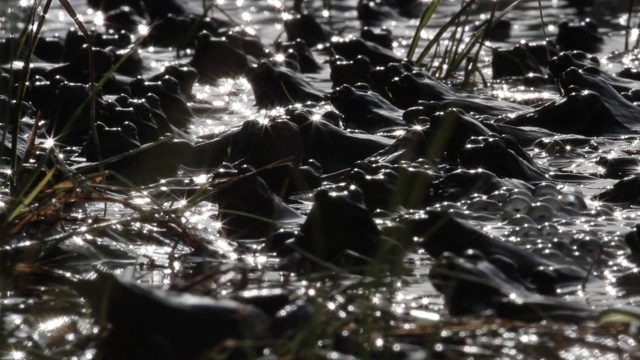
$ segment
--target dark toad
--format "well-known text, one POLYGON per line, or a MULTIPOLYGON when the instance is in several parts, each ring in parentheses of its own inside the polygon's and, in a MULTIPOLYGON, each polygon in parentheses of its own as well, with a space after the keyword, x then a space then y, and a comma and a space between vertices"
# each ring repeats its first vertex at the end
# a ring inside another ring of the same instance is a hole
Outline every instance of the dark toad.
POLYGON ((452 202, 457 202, 474 194, 482 194, 487 195, 504 188, 509 188, 518 189, 530 192, 534 189, 530 184, 521 180, 510 178, 500 178, 493 173, 485 169, 468 170, 464 169, 459 169, 445 175, 439 180, 432 185, 433 191, 432 197, 434 202, 441 202, 445 201, 452 202))
POLYGON ((219 208, 217 217, 221 225, 221 233, 223 237, 231 239, 254 239, 268 237, 279 229, 281 222, 299 222, 303 217, 288 206, 277 196, 273 193, 262 179, 255 173, 255 169, 247 166, 236 171, 220 169, 214 177, 225 180, 220 185, 214 196, 219 208))
POLYGON ((439 177, 431 170, 415 164, 409 165, 405 164, 392 166, 382 163, 373 165, 363 161, 354 164, 354 169, 347 175, 348 183, 356 186, 363 192, 365 205, 372 211, 379 209, 395 210, 399 208, 414 209, 424 208, 429 202, 431 198, 430 184, 439 177))
POLYGON ((154 94, 160 101, 160 106, 170 124, 179 129, 185 129, 191 122, 194 115, 187 103, 183 98, 181 94, 179 82, 171 76, 165 76, 158 82, 151 82, 139 77, 133 80, 129 85, 130 94, 135 98, 140 99, 146 98, 148 94, 154 94))
POLYGON ((549 57, 556 56, 558 52, 551 42, 540 44, 532 44, 524 41, 509 49, 493 49, 492 56, 491 67, 494 80, 507 77, 523 77, 532 73, 545 77, 549 77, 550 73, 548 69, 549 61, 549 57), (542 52, 538 47, 543 46, 542 52))
POLYGON ((400 254, 398 245, 388 239, 384 239, 364 203, 362 193, 357 187, 351 186, 347 190, 339 192, 331 192, 325 189, 319 190, 314 196, 314 203, 298 235, 291 243, 297 247, 314 256, 324 260, 340 263, 358 263, 357 258, 349 257, 345 252, 350 251, 369 258, 384 260, 391 256, 400 254))
POLYGON ((331 36, 331 30, 317 22, 313 16, 309 14, 300 14, 284 21, 284 26, 288 41, 295 41, 299 39, 303 40, 308 46, 313 47, 319 44, 328 42, 331 36))
POLYGON ((269 337, 270 318, 263 312, 254 306, 227 299, 218 300, 204 296, 153 289, 129 282, 119 280, 115 276, 100 272, 95 279, 87 280, 80 280, 70 284, 90 305, 95 314, 101 314, 110 325, 110 331, 99 345, 101 356, 108 359, 195 359, 207 350, 228 339, 247 339, 252 341, 269 337))
POLYGON ((459 154, 459 160, 462 166, 468 169, 485 169, 490 171, 501 177, 518 179, 529 182, 536 181, 543 181, 547 179, 544 173, 528 154, 514 141, 509 137, 476 137, 470 139, 465 147, 459 154))
POLYGON ((405 235, 411 238, 415 236, 422 237, 424 240, 421 245, 430 255, 437 258, 447 251, 461 257, 468 249, 480 252, 490 261, 494 259, 508 259, 516 266, 510 273, 522 282, 527 281, 531 289, 542 294, 555 294, 559 287, 582 284, 586 276, 586 271, 573 265, 561 265, 544 259, 539 256, 509 242, 502 241, 478 230, 466 221, 456 219, 449 213, 438 211, 427 211, 425 215, 401 218, 400 222, 405 225, 405 235))
POLYGON ((559 320, 572 322, 592 320, 597 313, 584 304, 566 301, 553 297, 540 295, 530 290, 521 283, 512 279, 495 265, 472 252, 466 256, 457 256, 450 253, 446 253, 439 257, 429 274, 434 285, 445 297, 451 315, 465 315, 474 314, 488 310, 495 310, 497 317, 523 321, 559 320))
POLYGON ((344 85, 331 92, 329 96, 332 105, 344 116, 343 121, 347 127, 358 129, 371 133, 387 129, 398 127, 404 127, 405 123, 402 119, 402 110, 397 108, 377 93, 372 91, 366 84, 358 84, 353 87, 349 85, 344 85))
POLYGON ((366 134, 351 134, 323 120, 321 116, 315 115, 309 110, 293 110, 289 120, 299 126, 304 146, 304 159, 315 159, 322 167, 325 173, 330 173, 350 168, 355 161, 363 160, 390 145, 393 141, 385 137, 366 134))
POLYGON ((576 87, 583 90, 590 90, 596 92, 601 98, 603 104, 613 116, 616 120, 627 128, 637 131, 640 127, 640 123, 638 120, 640 117, 640 109, 614 89, 610 84, 602 79, 600 70, 594 67, 587 67, 581 70, 575 68, 571 68, 564 72, 560 78, 559 81, 563 94, 567 95, 577 91, 576 87))
MULTIPOLYGON (((126 122, 115 128, 108 128, 100 122, 96 124, 100 152, 93 136, 85 136, 90 139, 84 146, 86 157, 89 162, 98 162, 106 159, 103 167, 124 177, 128 182, 140 185, 153 183, 165 178, 174 176, 180 166, 190 155, 192 148, 191 143, 184 140, 165 138, 152 144, 141 146, 137 136, 137 129, 133 124, 126 122)), ((84 171, 90 168, 97 169, 95 165, 89 164, 78 168, 84 171)))
POLYGON ((469 112, 473 112, 482 115, 500 116, 500 115, 529 110, 530 107, 490 97, 455 93, 450 87, 440 82, 424 71, 415 71, 411 73, 406 72, 402 75, 394 79, 388 84, 387 89, 391 95, 392 103, 401 108, 405 109, 416 105, 419 100, 433 101, 440 102, 446 108, 459 108, 469 112))
POLYGON ((268 108, 292 105, 296 103, 313 102, 319 102, 323 100, 323 94, 301 75, 291 70, 281 66, 275 65, 270 62, 262 61, 260 63, 250 68, 248 72, 248 78, 254 93, 256 104, 259 108, 268 108))
POLYGON ((559 98, 533 110, 519 113, 502 123, 517 126, 527 126, 540 127, 561 134, 574 134, 586 136, 620 135, 633 133, 632 128, 627 127, 613 115, 601 96, 592 90, 576 91, 565 96, 559 98))
POLYGON ((599 50, 603 42, 603 38, 598 33, 598 26, 592 19, 586 19, 585 21, 578 23, 570 23, 566 21, 561 22, 558 26, 558 33, 555 41, 562 50, 579 50, 587 52, 595 52, 599 50))
POLYGON ((285 57, 289 57, 291 53, 299 65, 301 73, 315 73, 321 70, 322 66, 318 63, 304 41, 299 39, 292 42, 275 42, 275 49, 278 53, 285 54, 285 57))
POLYGON ((363 56, 359 56, 352 60, 346 60, 340 57, 335 57, 330 60, 330 78, 332 82, 332 88, 337 88, 343 85, 354 85, 360 83, 370 84, 371 82, 368 74, 373 70, 373 67, 368 59, 363 56))
POLYGON ((221 78, 228 77, 236 77, 245 75, 251 66, 256 64, 257 60, 252 56, 245 53, 243 49, 237 47, 231 42, 223 38, 216 38, 207 32, 202 32, 197 37, 195 53, 189 64, 198 71, 200 81, 207 83, 212 83, 221 78))
POLYGON ((373 42, 367 41, 358 37, 349 37, 347 38, 339 38, 331 40, 331 47, 336 54, 348 60, 352 60, 359 56, 364 56, 368 58, 373 66, 385 66, 390 63, 397 63, 402 60, 394 54, 392 50, 383 47, 373 42))

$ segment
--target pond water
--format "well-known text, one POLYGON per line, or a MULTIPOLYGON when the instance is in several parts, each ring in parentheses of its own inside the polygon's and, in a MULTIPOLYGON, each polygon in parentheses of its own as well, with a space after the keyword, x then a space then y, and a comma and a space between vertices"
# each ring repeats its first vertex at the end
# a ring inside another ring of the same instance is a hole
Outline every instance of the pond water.
MULTIPOLYGON (((397 354, 392 358, 451 358, 552 358, 569 359, 638 357, 637 322, 620 321, 610 325, 557 323, 553 320, 531 323, 497 319, 491 312, 461 318, 449 315, 445 298, 434 287, 428 275, 435 260, 423 250, 411 252, 405 259, 407 273, 379 278, 326 271, 308 274, 290 271, 275 253, 264 251, 265 239, 232 241, 219 236, 218 205, 211 198, 193 205, 186 196, 153 200, 147 194, 174 186, 174 179, 138 191, 114 188, 106 200, 94 199, 54 217, 41 216, 42 224, 29 225, 3 240, 0 311, 4 324, 0 351, 4 359, 43 358, 92 359, 99 355, 96 345, 107 330, 93 316, 87 304, 60 279, 84 279, 96 271, 114 272, 119 278, 153 286, 194 292, 217 298, 243 299, 281 289, 291 298, 313 304, 318 318, 327 317, 309 358, 386 358, 383 349, 392 348, 397 354), (39 253, 61 243, 66 251, 41 262, 39 253), (161 222, 141 217, 139 209, 152 211, 163 208, 161 222), (359 349, 351 343, 365 343, 359 349)), ((596 162, 599 158, 626 155, 638 158, 639 135, 594 138, 595 147, 527 148, 532 160, 552 172, 591 177, 578 181, 567 176, 555 182, 558 200, 569 208, 544 221, 520 216, 505 204, 513 189, 499 190, 489 195, 477 195, 458 202, 432 204, 434 208, 452 212, 483 231, 555 262, 573 265, 593 273, 585 287, 566 289, 565 300, 602 310, 618 306, 638 306, 640 299, 635 293, 615 286, 619 276, 636 270, 623 236, 639 222, 637 205, 623 206, 604 204, 590 198, 618 181, 597 176, 603 171, 596 162), (486 210, 487 198, 501 205, 499 213, 486 210)), ((503 17, 510 22, 510 36, 502 40, 488 40, 480 55, 479 67, 487 83, 485 87, 477 73, 470 93, 488 95, 528 104, 544 103, 560 98, 555 85, 525 86, 522 80, 492 81, 491 48, 510 48, 522 41, 539 42, 545 37, 555 40, 561 22, 594 19, 604 40, 596 55, 604 72, 614 73, 626 67, 640 68, 638 50, 624 51, 629 1, 594 0, 592 6, 577 8, 562 0, 541 1, 545 30, 541 26, 539 1, 522 1, 503 17)), ((187 131, 192 135, 212 138, 253 119, 262 121, 284 115, 284 109, 258 109, 250 83, 242 78, 224 78, 213 84, 195 83, 194 94, 210 110, 198 114, 187 131)), ((209 13, 216 17, 229 18, 271 48, 274 40, 286 37, 282 21, 292 15, 292 1, 219 0, 209 13)), ((357 18, 356 0, 304 0, 303 9, 334 31, 334 36, 358 35, 363 25, 357 18)), ((392 31, 394 54, 405 57, 419 19, 397 16, 374 24, 373 29, 385 27, 392 31)), ((168 65, 188 61, 193 54, 188 49, 178 57, 174 49, 143 47, 144 77, 156 74, 168 65)), ((15 35, 28 12, 29 1, 8 0, 0 3, 0 38, 15 35)), ((443 0, 423 34, 418 52, 461 6, 460 1, 443 0)), ((54 0, 42 35, 46 37, 62 35, 74 24, 59 3, 54 0)), ((331 91, 329 55, 323 48, 313 48, 313 53, 323 69, 304 77, 323 92, 331 91)), ((84 23, 104 31, 100 16, 83 1, 70 1, 84 23)), ((468 27, 487 19, 495 2, 480 0, 472 8, 468 27)), ((312 191, 296 195, 291 206, 306 216, 313 203, 312 191)), ((637 42, 640 4, 634 5, 630 46, 637 42)), ((182 178, 206 183, 208 174, 181 170, 182 178)), ((183 1, 191 13, 202 14, 202 0, 183 1)), ((389 213, 379 213, 374 216, 380 228, 388 227, 389 213)), ((264 346, 264 358, 275 358, 279 345, 264 346)), ((284 225, 286 229, 299 230, 303 218, 284 225)), ((330 190, 344 183, 344 178, 323 185, 330 190)), ((2 189, 0 200, 8 203, 8 189, 2 189)), ((498 12, 511 3, 498 0, 498 12)), ((333 109, 329 103, 320 105, 321 112, 333 109)), ((452 83, 462 80, 458 72, 452 83)))

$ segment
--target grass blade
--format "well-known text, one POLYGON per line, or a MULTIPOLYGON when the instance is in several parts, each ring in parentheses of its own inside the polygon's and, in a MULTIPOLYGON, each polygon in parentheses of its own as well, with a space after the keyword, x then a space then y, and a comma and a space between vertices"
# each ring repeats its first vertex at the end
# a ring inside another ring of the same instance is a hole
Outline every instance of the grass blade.
POLYGON ((434 36, 432 40, 427 44, 416 60, 416 64, 421 64, 424 59, 429 52, 440 40, 444 34, 451 26, 457 22, 459 18, 463 16, 468 9, 477 1, 475 0, 471 0, 464 4, 459 11, 454 14, 438 31, 434 36))
POLYGON ((30 204, 37 195, 41 192, 44 187, 54 174, 56 170, 55 167, 48 171, 46 175, 31 192, 29 195, 24 198, 24 200, 19 202, 19 203, 8 218, 6 222, 9 222, 22 212, 22 210, 30 204))
POLYGON ((416 49, 420 39, 420 34, 426 26, 440 4, 442 0, 434 0, 424 11, 421 17, 411 42, 407 55, 407 60, 412 60, 416 49))

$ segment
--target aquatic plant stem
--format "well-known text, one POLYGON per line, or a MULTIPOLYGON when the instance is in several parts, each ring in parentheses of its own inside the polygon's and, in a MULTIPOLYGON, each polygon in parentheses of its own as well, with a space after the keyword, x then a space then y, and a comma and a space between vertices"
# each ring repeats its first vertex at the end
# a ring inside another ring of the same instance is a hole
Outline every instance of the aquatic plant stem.
MULTIPOLYGON (((60 3, 79 29, 87 42, 88 46, 89 79, 89 89, 91 94, 94 94, 95 80, 94 55, 93 50, 93 40, 75 11, 68 0, 59 0, 60 3)), ((92 135, 96 148, 96 152, 100 167, 100 171, 104 173, 104 168, 102 164, 102 155, 100 142, 96 125, 96 100, 95 95, 92 95, 90 99, 90 123, 92 135)), ((105 202, 104 215, 106 218, 107 210, 107 205, 105 202)), ((103 183, 106 181, 103 177, 102 179, 103 183)))
MULTIPOLYGON (((51 6, 52 0, 47 0, 44 6, 37 25, 35 32, 32 32, 27 56, 23 65, 23 78, 20 84, 16 100, 17 105, 21 103, 26 93, 27 85, 30 75, 30 71, 31 59, 33 56, 38 39, 42 31, 46 17, 51 6)), ((19 110, 16 114, 14 119, 11 119, 11 124, 13 127, 11 151, 11 169, 15 170, 18 163, 18 156, 17 151, 19 132, 19 124, 21 115, 19 110)), ((11 182, 10 190, 12 193, 16 191, 17 185, 15 175, 11 182)), ((35 1, 32 15, 35 19, 35 10, 38 7, 39 1, 35 1)))
POLYGON ((429 4, 429 5, 424 11, 421 17, 415 32, 408 50, 407 57, 408 60, 413 60, 413 57, 418 44, 421 37, 421 33, 428 23, 441 1, 442 0, 435 0, 429 4))
POLYGON ((543 14, 541 0, 538 0, 540 18, 541 22, 541 26, 545 43, 545 48, 547 56, 547 60, 550 61, 551 57, 547 42, 548 38, 546 32, 544 19, 543 14))
POLYGON ((599 248, 595 253, 593 256, 592 261, 585 277, 581 285, 581 287, 584 292, 586 284, 588 281, 592 273, 596 263, 600 258, 602 254, 602 248, 599 248))
POLYGON ((635 1, 631 0, 629 2, 629 6, 627 16, 627 20, 625 36, 625 51, 629 51, 629 41, 631 34, 631 20, 634 2, 635 1))

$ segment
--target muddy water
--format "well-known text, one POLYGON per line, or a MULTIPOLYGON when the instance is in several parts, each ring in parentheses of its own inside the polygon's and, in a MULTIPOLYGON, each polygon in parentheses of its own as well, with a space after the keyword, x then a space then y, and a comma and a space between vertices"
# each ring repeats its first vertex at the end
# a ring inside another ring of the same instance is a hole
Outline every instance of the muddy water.
MULTIPOLYGON (((92 261, 67 261, 17 266, 3 284, 1 305, 6 337, 3 358, 67 358, 90 359, 96 355, 95 342, 104 331, 89 315, 88 306, 58 281, 60 277, 79 278, 95 270, 112 271, 122 278, 165 287, 181 284, 203 274, 211 276, 204 294, 220 298, 256 290, 285 289, 294 297, 314 300, 333 319, 381 318, 400 342, 428 344, 426 353, 435 352, 445 358, 538 358, 553 355, 563 359, 610 358, 637 353, 639 348, 632 331, 582 326, 561 326, 545 323, 527 326, 497 321, 485 316, 462 320, 448 318, 443 298, 433 287, 427 276, 434 259, 423 253, 410 254, 405 261, 412 273, 398 278, 386 279, 384 287, 375 287, 359 276, 305 276, 280 270, 277 257, 260 252, 260 243, 227 241, 217 235, 216 203, 204 201, 184 213, 176 212, 178 220, 209 250, 197 255, 189 247, 177 243, 174 229, 137 221, 132 207, 109 202, 104 217, 105 203, 90 203, 81 211, 70 214, 65 227, 58 227, 45 237, 45 241, 64 241, 68 248, 87 255, 92 261), (105 221, 119 222, 105 231, 99 226, 105 221), (353 292, 343 290, 348 287, 361 289, 353 292)), ((566 183, 560 189, 563 197, 581 196, 587 199, 586 210, 536 224, 522 223, 515 217, 477 216, 478 197, 456 204, 442 204, 440 208, 453 209, 484 230, 554 260, 563 257, 548 244, 559 238, 572 246, 568 261, 587 269, 593 261, 593 253, 583 246, 593 240, 602 243, 606 256, 595 263, 593 277, 601 280, 579 291, 572 291, 566 298, 600 309, 622 305, 638 305, 639 297, 622 293, 612 285, 617 276, 634 268, 626 259, 629 252, 622 240, 622 235, 639 221, 640 214, 635 207, 610 207, 588 200, 590 196, 613 184, 614 180, 595 180, 581 183, 566 183)), ((558 0, 542 2, 546 35, 553 40, 561 20, 594 19, 605 41, 598 55, 603 69, 614 72, 625 66, 639 67, 637 51, 623 52, 629 2, 596 0, 595 6, 579 11, 558 0)), ((224 79, 214 86, 197 84, 197 96, 215 106, 216 110, 195 120, 189 131, 195 136, 222 132, 249 119, 264 119, 279 111, 265 112, 256 109, 251 88, 245 79, 224 79)), ((282 34, 282 20, 292 4, 275 0, 263 1, 221 0, 217 3, 235 21, 259 35, 266 45, 282 34)), ((595 151, 577 151, 561 154, 532 150, 531 155, 536 161, 553 169, 593 175, 599 170, 595 160, 604 155, 623 152, 634 153, 640 150, 640 140, 636 138, 609 138, 595 151)), ((524 1, 505 17, 511 24, 511 36, 503 42, 488 42, 486 47, 509 47, 521 41, 540 41, 543 37, 538 1, 524 1)), ((319 0, 306 0, 303 7, 341 34, 358 34, 362 24, 356 20, 355 1, 334 0, 328 11, 319 0)), ((487 89, 478 82, 475 92, 528 101, 547 101, 558 97, 554 87, 532 89, 517 83, 491 83, 487 89)), ((398 18, 381 24, 393 30, 396 54, 403 56, 417 25, 417 19, 398 18)), ((183 61, 170 49, 141 49, 148 74, 154 74, 167 64, 183 61)), ((26 13, 25 1, 5 1, 0 6, 5 16, 0 19, 0 36, 14 33, 16 20, 26 13), (15 14, 5 14, 11 4, 15 14)), ((73 24, 55 1, 44 30, 45 36, 65 33, 73 24)), ((460 7, 459 1, 444 0, 424 34, 426 40, 460 7)), ((84 22, 100 27, 99 18, 83 1, 71 1, 84 22)), ((323 71, 307 76, 319 89, 330 90, 329 69, 325 64, 323 71)), ((477 22, 486 18, 494 2, 481 0, 470 19, 477 22)), ((7 243, 8 247, 28 246, 29 240, 42 238, 41 234, 27 232, 7 243)), ((481 67, 487 79, 491 79, 490 52, 485 48, 482 55, 481 67)), ((309 194, 303 194, 296 206, 302 212, 308 211, 312 200, 309 194)), ((147 197, 131 195, 127 200, 142 207, 152 206, 147 197)), ((176 198, 162 205, 167 209, 179 209, 187 199, 176 198)), ((344 337, 352 336, 353 328, 336 326, 332 331, 340 331, 344 337)), ((194 0, 187 5, 195 13, 201 12, 202 1, 194 0)), ((332 349, 331 340, 318 340, 319 348, 332 349)), ((313 53, 321 61, 328 58, 320 49, 313 53)), ((388 338, 370 339, 379 348, 388 338)), ((632 32, 631 44, 635 43, 638 32, 632 32)), ((420 358, 420 351, 413 351, 414 358, 420 358)), ((219 10, 213 9, 214 16, 222 16, 219 10)), ((635 17, 640 11, 640 5, 634 8, 635 17)))

